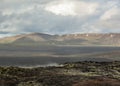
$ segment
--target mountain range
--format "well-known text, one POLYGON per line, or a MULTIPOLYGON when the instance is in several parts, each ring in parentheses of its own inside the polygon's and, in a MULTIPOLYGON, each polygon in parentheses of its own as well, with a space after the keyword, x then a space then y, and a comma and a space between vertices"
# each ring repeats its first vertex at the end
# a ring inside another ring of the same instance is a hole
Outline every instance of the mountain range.
POLYGON ((31 33, 27 34, 20 34, 15 36, 0 38, 0 44, 8 44, 29 45, 29 44, 34 45, 32 44, 39 45, 84 45, 82 46, 87 45, 97 45, 95 46, 99 45, 97 46, 101 45, 114 46, 119 46, 120 44, 120 33, 107 33, 101 34, 103 33, 91 33, 77 34, 73 34, 57 35, 53 35, 41 33, 31 33))

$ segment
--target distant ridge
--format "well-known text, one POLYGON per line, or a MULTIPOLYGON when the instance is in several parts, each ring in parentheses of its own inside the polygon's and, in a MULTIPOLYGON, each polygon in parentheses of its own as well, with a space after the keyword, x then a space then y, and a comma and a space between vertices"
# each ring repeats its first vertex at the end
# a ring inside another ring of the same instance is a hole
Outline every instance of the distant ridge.
POLYGON ((40 45, 38 44, 42 45, 40 44, 49 45, 101 45, 120 46, 120 33, 103 33, 105 34, 99 33, 91 33, 77 34, 73 34, 57 35, 53 35, 41 33, 30 33, 28 34, 22 34, 14 36, 2 38, 0 40, 0 44, 26 44, 26 45, 29 44, 36 44, 40 45))

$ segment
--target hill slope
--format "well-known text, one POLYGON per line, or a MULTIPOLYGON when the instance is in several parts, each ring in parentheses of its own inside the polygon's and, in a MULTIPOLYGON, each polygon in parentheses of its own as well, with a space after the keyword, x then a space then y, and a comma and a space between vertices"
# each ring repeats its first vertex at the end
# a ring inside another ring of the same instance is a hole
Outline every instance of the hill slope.
POLYGON ((45 44, 54 45, 52 44, 57 45, 110 45, 119 46, 120 44, 120 34, 118 33, 101 34, 92 33, 82 34, 74 34, 58 35, 52 35, 40 33, 32 33, 28 34, 23 34, 15 36, 2 38, 0 39, 0 43, 3 44, 11 43, 14 44, 12 43, 17 44, 23 44, 21 43, 26 44, 34 43, 37 44, 45 44))

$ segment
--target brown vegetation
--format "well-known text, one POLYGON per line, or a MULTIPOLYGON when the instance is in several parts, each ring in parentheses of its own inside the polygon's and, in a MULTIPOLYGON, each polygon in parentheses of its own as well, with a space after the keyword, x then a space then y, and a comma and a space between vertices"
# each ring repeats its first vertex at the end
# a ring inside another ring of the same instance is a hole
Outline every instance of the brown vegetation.
POLYGON ((120 86, 120 81, 113 79, 107 78, 101 77, 103 78, 93 79, 85 80, 78 82, 72 86, 120 86))
POLYGON ((66 63, 62 65, 64 66, 54 67, 44 67, 32 68, 28 68, 10 67, 0 67, 0 86, 120 86, 120 62, 78 62, 76 63, 66 63))

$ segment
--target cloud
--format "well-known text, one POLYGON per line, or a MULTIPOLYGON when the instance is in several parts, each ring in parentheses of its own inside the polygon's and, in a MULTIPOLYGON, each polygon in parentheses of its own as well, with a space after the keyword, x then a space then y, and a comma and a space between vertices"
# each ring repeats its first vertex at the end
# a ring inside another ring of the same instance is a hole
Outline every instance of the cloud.
POLYGON ((30 11, 34 9, 34 6, 30 6, 32 7, 22 7, 18 9, 20 10, 14 9, 4 9, 4 11, 2 13, 3 16, 8 16, 16 14, 17 15, 18 14, 19 15, 24 14, 28 12, 32 12, 30 11), (24 10, 24 8, 25 8, 25 9, 24 10))
POLYGON ((120 0, 9 0, 1 0, 0 3, 0 33, 2 36, 5 35, 7 36, 8 35, 24 33, 33 32, 39 32, 44 33, 57 34, 76 33, 80 33, 95 32, 99 33, 110 32, 120 32, 120 23, 119 25, 120 19, 120 0))
POLYGON ((98 8, 98 3, 94 3, 81 1, 71 0, 62 0, 60 1, 54 1, 49 3, 45 6, 45 10, 55 14, 55 15, 70 16, 83 16, 90 15, 95 13, 97 8, 98 8))
POLYGON ((120 31, 120 23, 119 25, 120 19, 120 14, 119 16, 120 12, 120 4, 119 6, 120 2, 119 0, 113 1, 115 0, 111 0, 109 1, 105 2, 107 3, 102 3, 102 5, 103 6, 99 7, 99 11, 96 17, 95 16, 93 17, 92 18, 92 21, 88 23, 88 22, 83 25, 82 24, 82 28, 83 32, 95 32, 100 33, 98 32, 103 33, 117 33, 115 32, 119 33, 120 31), (96 18, 94 19, 93 19, 94 17, 96 18))
POLYGON ((111 19, 115 16, 119 15, 120 13, 120 12, 119 8, 115 6, 115 7, 112 8, 107 11, 101 16, 101 20, 107 20, 111 19))
POLYGON ((103 31, 114 32, 120 32, 120 23, 119 25, 120 19, 120 14, 119 16, 120 12, 120 7, 117 5, 113 5, 113 6, 104 12, 102 16, 101 14, 100 20, 99 18, 98 23, 97 21, 95 26, 101 28, 103 28, 103 31))
POLYGON ((0 34, 0 38, 7 37, 8 37, 14 34, 0 34))
POLYGON ((82 32, 85 33, 97 33, 102 32, 102 29, 97 28, 93 23, 86 23, 82 25, 82 32), (88 30, 88 28, 89 28, 89 29, 88 30))

